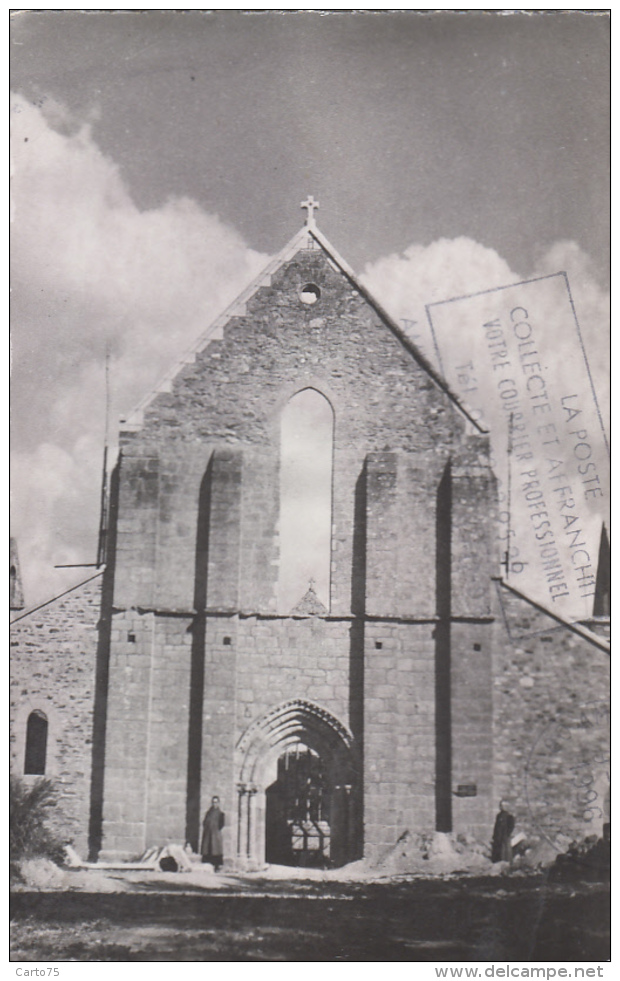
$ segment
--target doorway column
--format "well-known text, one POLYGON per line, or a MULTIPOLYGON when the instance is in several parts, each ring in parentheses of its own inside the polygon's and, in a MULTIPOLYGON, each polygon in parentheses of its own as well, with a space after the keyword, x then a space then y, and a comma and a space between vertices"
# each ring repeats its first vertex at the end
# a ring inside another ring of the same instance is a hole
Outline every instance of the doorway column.
POLYGON ((242 868, 248 868, 260 865, 264 858, 264 850, 260 848, 261 816, 261 810, 259 804, 260 795, 257 787, 253 784, 237 783, 237 824, 236 847, 236 864, 242 868))

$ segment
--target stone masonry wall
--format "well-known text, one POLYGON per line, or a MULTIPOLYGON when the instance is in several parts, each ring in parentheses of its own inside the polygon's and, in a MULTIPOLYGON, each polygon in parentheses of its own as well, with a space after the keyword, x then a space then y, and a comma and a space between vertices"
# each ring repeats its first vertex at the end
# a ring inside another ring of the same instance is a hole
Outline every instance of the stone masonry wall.
POLYGON ((164 837, 197 841, 199 820, 211 795, 218 791, 230 815, 235 793, 234 746, 247 727, 279 703, 296 697, 315 703, 352 732, 365 754, 367 840, 377 849, 390 842, 403 821, 434 827, 435 713, 437 498, 439 485, 453 456, 464 479, 455 499, 460 509, 449 588, 458 598, 454 611, 468 618, 489 616, 487 569, 492 560, 483 525, 494 494, 486 438, 466 435, 467 421, 382 318, 320 249, 307 249, 283 265, 224 328, 222 338, 211 341, 146 408, 142 426, 121 434, 120 490, 110 674, 104 816, 104 851, 129 857, 164 837), (294 619, 278 608, 280 415, 289 398, 304 387, 316 387, 334 409, 331 598, 329 618, 294 619), (312 308, 299 301, 302 286, 316 282, 322 294, 312 308), (475 469, 475 495, 486 503, 477 510, 464 478, 475 469), (369 615, 386 638, 386 648, 377 648, 369 615), (486 584, 472 587, 472 569, 486 584), (372 698, 383 703, 380 711, 371 711, 372 698))
POLYGON ((436 470, 420 474, 420 464, 411 453, 370 454, 367 459, 366 612, 377 621, 366 625, 364 740, 365 757, 366 841, 376 859, 408 829, 466 832, 485 838, 492 809, 491 577, 495 568, 489 517, 493 515, 495 483, 474 444, 463 448, 449 465, 433 460, 436 470))
POLYGON ((213 619, 208 621, 205 678, 203 757, 201 792, 203 814, 213 794, 218 794, 229 817, 227 833, 231 844, 235 841, 235 784, 239 777, 233 770, 234 747, 250 725, 284 703, 299 698, 321 706, 349 728, 351 699, 356 696, 349 688, 350 642, 350 623, 318 619, 236 617, 229 619, 213 619))
POLYGON ((11 771, 31 783, 38 777, 24 775, 24 759, 27 718, 37 708, 48 717, 48 738, 45 776, 53 781, 58 791, 58 806, 50 811, 50 820, 61 836, 72 841, 80 856, 87 857, 91 781, 94 693, 102 576, 98 576, 12 624, 10 633, 11 771))
POLYGON ((494 779, 496 800, 506 796, 517 819, 516 829, 524 831, 531 840, 543 840, 563 851, 570 841, 601 832, 603 823, 609 820, 609 737, 610 655, 497 583, 498 612, 494 657, 494 779))
POLYGON ((131 611, 115 614, 112 627, 110 675, 116 683, 110 685, 108 700, 103 819, 104 848, 101 857, 120 856, 124 859, 135 859, 150 845, 168 841, 183 842, 185 838, 188 758, 188 724, 191 666, 192 618, 166 616, 131 611))
MULTIPOLYGON (((111 503, 118 511, 111 606, 102 612, 111 622, 101 857, 136 858, 147 846, 170 841, 199 843, 200 819, 215 792, 227 813, 226 853, 234 853, 238 771, 235 750, 245 732, 283 703, 304 699, 352 734, 364 797, 365 853, 378 861, 404 831, 455 830, 488 839, 498 799, 507 797, 519 828, 560 848, 573 838, 600 831, 607 816, 609 656, 504 587, 490 585, 498 567, 493 529, 496 489, 484 436, 470 434, 464 417, 350 281, 319 248, 302 251, 283 265, 224 328, 146 409, 142 426, 121 434, 119 485, 111 503), (331 596, 329 615, 303 618, 278 609, 280 428, 282 409, 305 386, 319 389, 334 409, 331 596), (300 289, 310 281, 322 294, 312 307, 299 301, 300 289)), ((25 723, 31 709, 40 708, 49 718, 49 772, 60 788, 59 822, 85 854, 88 828, 95 674, 100 593, 99 577, 14 624, 12 635, 12 767, 23 771, 25 723)))
MULTIPOLYGON (((240 447, 252 479, 244 480, 239 601, 245 612, 276 613, 278 568, 278 494, 281 411, 290 397, 304 387, 316 387, 331 403, 335 413, 331 614, 350 614, 353 534, 353 496, 367 452, 408 450, 421 501, 453 449, 464 443, 465 419, 370 306, 320 250, 306 250, 285 265, 248 301, 246 317, 233 317, 225 327, 223 339, 213 341, 176 375, 171 392, 158 394, 146 410, 142 429, 121 434, 122 454, 119 550, 124 556, 117 573, 116 606, 192 609, 196 519, 201 480, 215 447, 240 447), (298 300, 300 289, 307 281, 317 282, 323 294, 311 309, 298 300), (152 541, 158 550, 156 599, 144 564, 152 541), (157 527, 150 502, 151 490, 159 495, 157 527), (155 490, 155 469, 159 475, 159 491, 155 490)), ((475 440, 482 458, 488 452, 484 439, 475 440)), ((419 576, 419 603, 425 577, 419 576)))
POLYGON ((487 841, 490 824, 494 816, 493 805, 493 696, 492 678, 493 623, 490 619, 476 623, 453 623, 451 634, 451 765, 452 827, 455 832, 472 834, 480 842, 487 841), (473 796, 466 796, 459 788, 475 787, 473 796))
POLYGON ((371 623, 366 627, 364 757, 366 858, 376 862, 393 846, 404 831, 434 830, 435 826, 435 649, 432 624, 371 623))

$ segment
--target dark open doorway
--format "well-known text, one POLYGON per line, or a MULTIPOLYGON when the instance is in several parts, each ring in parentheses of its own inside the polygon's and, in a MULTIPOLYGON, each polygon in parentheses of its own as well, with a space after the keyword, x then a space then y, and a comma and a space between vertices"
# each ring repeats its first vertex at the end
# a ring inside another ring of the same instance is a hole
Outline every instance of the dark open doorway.
POLYGON ((343 865, 351 859, 351 785, 337 782, 332 760, 322 760, 317 752, 300 742, 287 750, 279 757, 277 765, 277 779, 266 789, 266 862, 291 866, 324 868, 343 865))
POLYGON ((286 751, 279 757, 277 765, 277 779, 266 789, 266 859, 269 863, 307 867, 325 867, 330 864, 331 842, 330 813, 330 794, 325 775, 323 762, 315 751, 300 743, 286 751))

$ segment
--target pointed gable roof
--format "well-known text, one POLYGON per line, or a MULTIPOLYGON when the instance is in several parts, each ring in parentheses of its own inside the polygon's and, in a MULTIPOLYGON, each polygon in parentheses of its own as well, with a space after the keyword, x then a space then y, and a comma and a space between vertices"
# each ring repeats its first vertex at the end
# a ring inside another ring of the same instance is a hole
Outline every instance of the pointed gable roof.
POLYGON ((354 272, 319 230, 312 217, 235 300, 210 325, 161 379, 157 385, 139 402, 128 416, 120 421, 123 431, 135 431, 141 429, 144 412, 159 393, 171 391, 173 380, 185 365, 194 363, 198 354, 212 341, 222 338, 224 327, 232 317, 245 316, 247 303, 261 287, 270 285, 272 276, 300 251, 318 248, 322 250, 332 265, 344 275, 413 358, 432 380, 448 397, 457 409, 480 434, 487 433, 463 405, 444 379, 425 357, 398 324, 360 281, 354 272))

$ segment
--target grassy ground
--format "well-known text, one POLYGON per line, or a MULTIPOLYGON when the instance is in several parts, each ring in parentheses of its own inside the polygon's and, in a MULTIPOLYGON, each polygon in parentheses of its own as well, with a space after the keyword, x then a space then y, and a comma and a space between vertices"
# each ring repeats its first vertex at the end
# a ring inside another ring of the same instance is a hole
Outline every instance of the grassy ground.
POLYGON ((550 883, 542 876, 516 877, 420 879, 401 881, 339 883, 260 880, 190 891, 179 876, 176 891, 172 880, 163 893, 160 884, 112 894, 64 891, 15 893, 12 902, 12 961, 538 961, 606 961, 609 956, 609 886, 599 883, 550 883))

